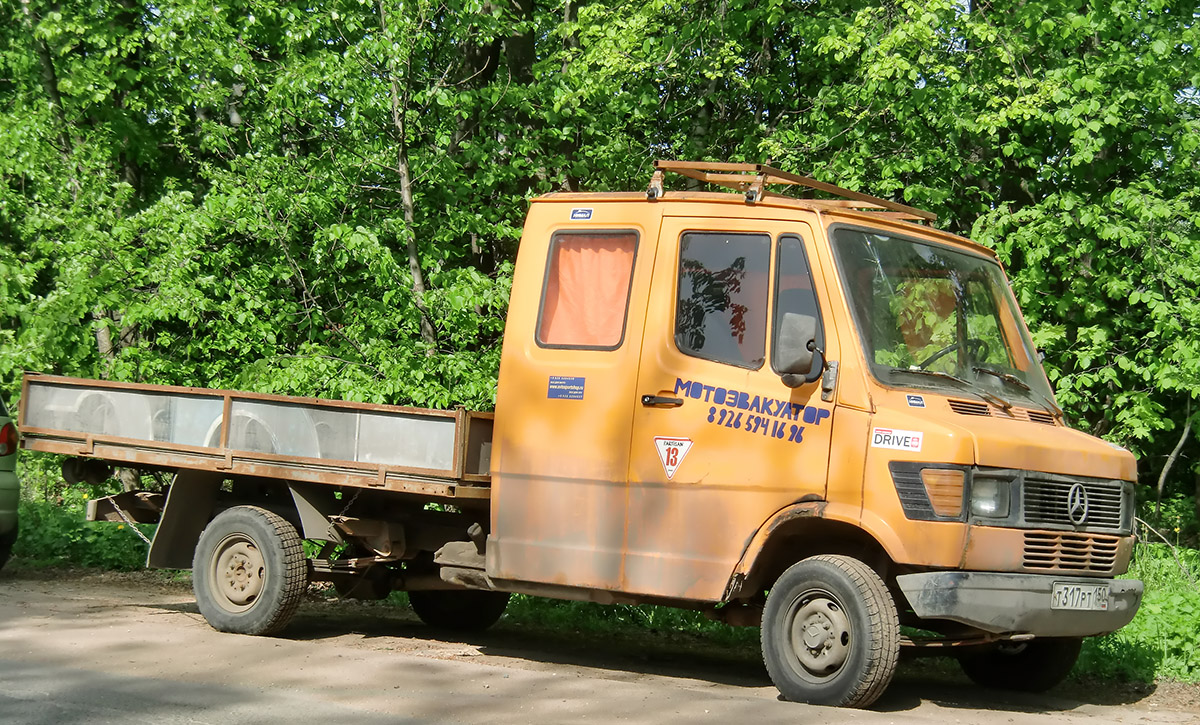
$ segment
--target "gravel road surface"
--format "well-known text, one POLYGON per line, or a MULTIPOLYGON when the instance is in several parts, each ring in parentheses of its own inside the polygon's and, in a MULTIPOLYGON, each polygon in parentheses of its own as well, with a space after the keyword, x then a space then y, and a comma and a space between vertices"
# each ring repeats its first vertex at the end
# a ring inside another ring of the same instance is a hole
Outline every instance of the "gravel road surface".
POLYGON ((1200 723, 1200 687, 1180 685, 1102 687, 1074 682, 1044 696, 1017 696, 978 689, 948 668, 921 662, 903 663, 890 691, 869 711, 850 711, 780 702, 760 663, 746 652, 729 653, 650 635, 642 642, 531 628, 505 620, 485 635, 457 638, 436 634, 403 609, 344 602, 308 601, 284 636, 266 639, 213 632, 198 613, 188 588, 151 571, 124 575, 26 570, 0 571, 0 723, 240 724, 325 722, 380 723, 699 723, 824 723, 971 724, 1200 723))

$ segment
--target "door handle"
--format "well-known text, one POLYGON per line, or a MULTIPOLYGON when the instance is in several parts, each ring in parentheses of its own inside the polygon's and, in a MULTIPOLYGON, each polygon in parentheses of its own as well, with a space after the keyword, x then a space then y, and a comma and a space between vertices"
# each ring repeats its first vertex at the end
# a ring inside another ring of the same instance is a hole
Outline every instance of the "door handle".
POLYGON ((654 395, 642 395, 641 400, 642 406, 653 407, 681 407, 684 403, 684 399, 680 398, 654 395))

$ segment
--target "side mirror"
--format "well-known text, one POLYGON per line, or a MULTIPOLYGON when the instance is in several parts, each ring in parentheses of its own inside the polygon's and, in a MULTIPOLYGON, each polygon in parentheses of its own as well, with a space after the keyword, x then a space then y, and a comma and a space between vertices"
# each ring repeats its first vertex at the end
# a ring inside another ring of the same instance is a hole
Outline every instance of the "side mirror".
POLYGON ((786 312, 781 319, 778 338, 774 352, 776 368, 781 375, 784 383, 790 387, 798 387, 802 384, 816 381, 820 376, 824 365, 820 366, 814 375, 810 373, 815 355, 822 352, 816 346, 817 320, 814 316, 791 312, 786 312))

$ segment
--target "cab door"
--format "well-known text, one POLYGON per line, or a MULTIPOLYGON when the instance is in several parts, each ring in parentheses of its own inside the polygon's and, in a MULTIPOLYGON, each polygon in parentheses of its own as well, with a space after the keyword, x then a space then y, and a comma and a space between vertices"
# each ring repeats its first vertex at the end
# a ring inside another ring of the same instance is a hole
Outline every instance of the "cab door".
MULTIPOLYGON (((810 268, 813 231, 803 222, 664 217, 645 326, 637 389, 642 398, 634 410, 629 462, 629 497, 623 589, 634 593, 710 601, 720 599, 732 571, 751 536, 773 513, 808 495, 825 496, 833 405, 822 401, 819 381, 788 388, 774 369, 771 357, 775 321, 786 311, 821 316, 821 304, 810 268)), ((832 341, 824 324, 818 324, 817 347, 828 348, 832 341)), ((819 358, 810 372, 820 373, 819 358)))
POLYGON ((503 345, 493 442, 491 527, 487 547, 487 572, 493 578, 612 590, 620 588, 627 501, 626 480, 633 408, 637 403, 636 377, 657 234, 657 216, 631 214, 627 204, 570 205, 535 201, 528 219, 519 254, 503 345))

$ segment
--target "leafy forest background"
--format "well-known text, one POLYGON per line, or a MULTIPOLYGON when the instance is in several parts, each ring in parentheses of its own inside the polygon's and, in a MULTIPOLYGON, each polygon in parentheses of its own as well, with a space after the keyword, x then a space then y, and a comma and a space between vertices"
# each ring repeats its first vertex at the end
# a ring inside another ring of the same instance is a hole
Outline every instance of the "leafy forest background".
POLYGON ((1071 424, 1135 450, 1143 482, 1163 485, 1163 509, 1151 520, 1173 543, 1196 546, 1200 443, 1189 429, 1200 416, 1200 68, 1195 3, 1123 0, 1018 2, 958 0, 883 3, 770 0, 625 1, 467 0, 216 0, 6 0, 0 15, 0 392, 13 403, 22 370, 437 407, 491 407, 515 251, 528 198, 556 190, 644 189, 654 158, 758 161, 937 212, 941 227, 972 237, 1000 253, 1071 424))

